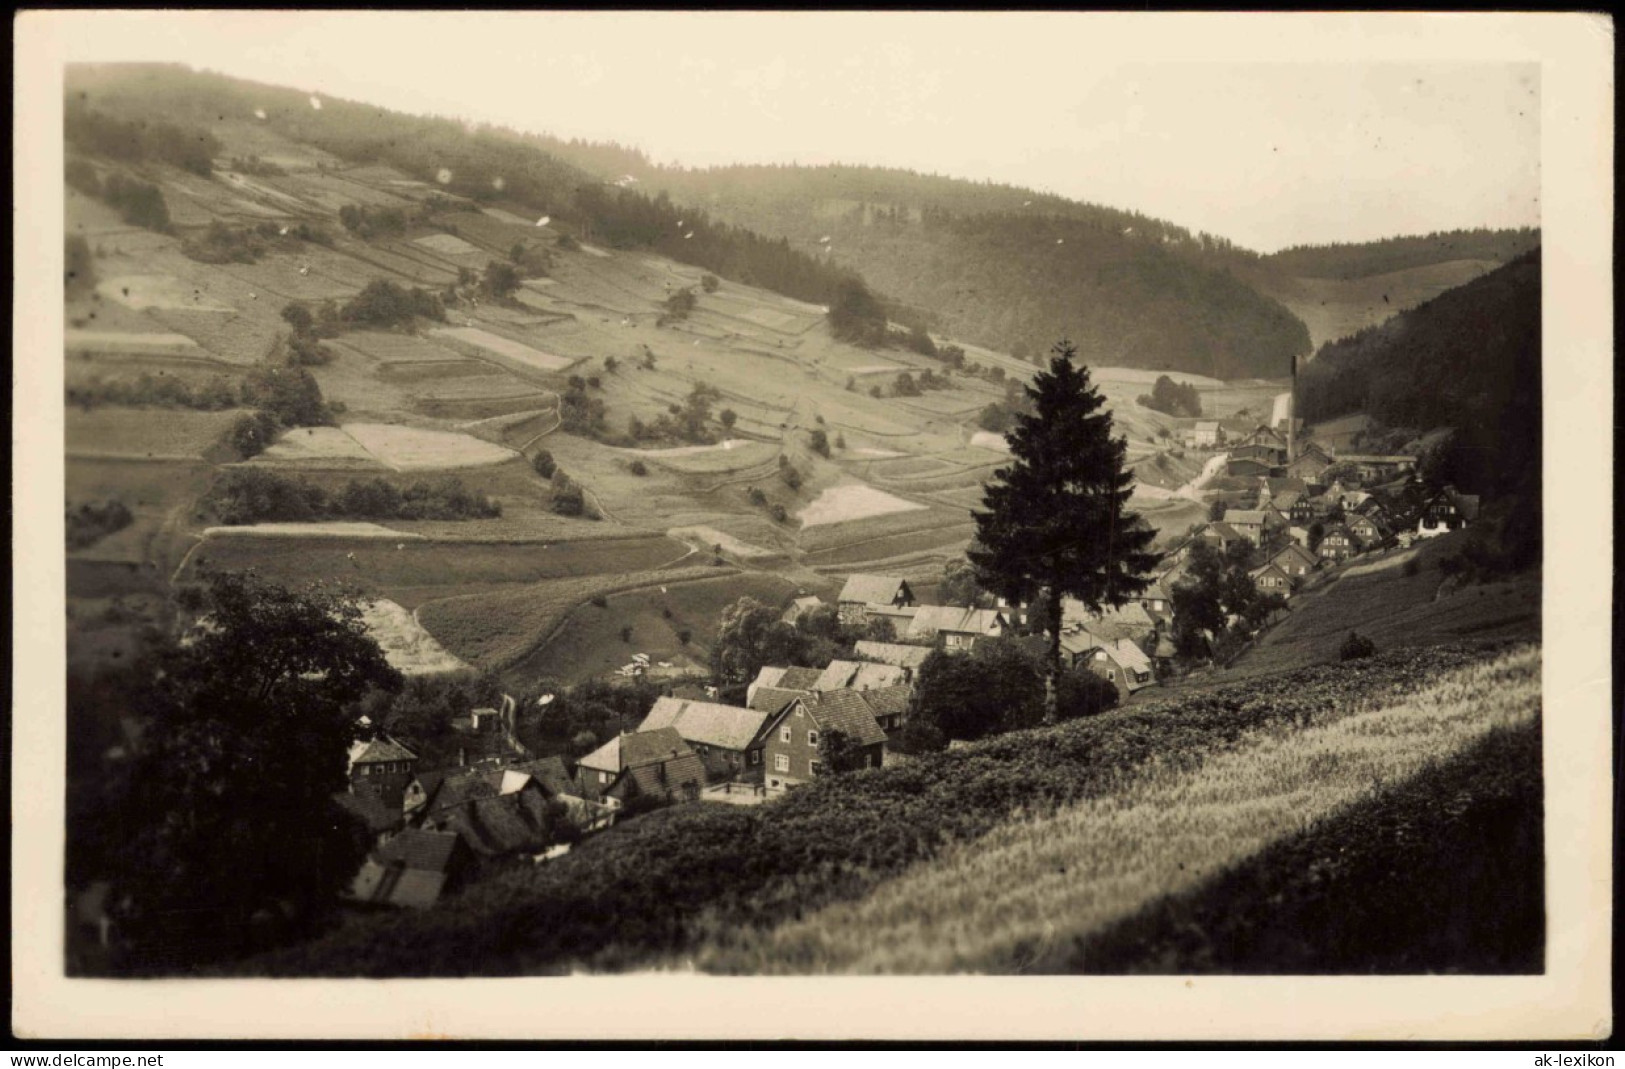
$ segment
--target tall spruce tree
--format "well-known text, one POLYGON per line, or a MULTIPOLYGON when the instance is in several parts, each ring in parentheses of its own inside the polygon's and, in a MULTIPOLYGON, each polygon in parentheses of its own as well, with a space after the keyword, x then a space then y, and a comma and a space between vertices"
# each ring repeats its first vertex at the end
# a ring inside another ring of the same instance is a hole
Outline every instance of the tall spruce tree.
POLYGON ((1007 438, 1015 463, 998 470, 984 495, 985 511, 975 512, 978 544, 967 552, 982 587, 1018 603, 1039 599, 1045 619, 1039 620, 1049 640, 1046 661, 1044 717, 1046 724, 1057 720, 1062 597, 1074 597, 1091 611, 1124 605, 1146 588, 1159 556, 1148 551, 1155 530, 1126 508, 1134 478, 1125 468, 1126 441, 1112 435, 1112 418, 1085 367, 1075 363, 1076 347, 1064 340, 1053 347, 1049 370, 1039 372, 1026 390, 1034 411, 1017 415, 1007 438))

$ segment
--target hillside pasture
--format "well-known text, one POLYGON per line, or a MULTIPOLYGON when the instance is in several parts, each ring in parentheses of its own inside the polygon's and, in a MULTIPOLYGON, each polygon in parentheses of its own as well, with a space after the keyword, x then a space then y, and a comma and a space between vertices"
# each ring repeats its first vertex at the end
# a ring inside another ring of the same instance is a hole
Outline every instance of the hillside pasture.
POLYGON ((104 298, 118 303, 133 310, 142 311, 150 308, 185 309, 207 312, 231 312, 233 308, 172 276, 164 275, 120 275, 99 281, 95 291, 104 298))
POLYGON ((70 407, 64 410, 66 450, 69 456, 110 456, 152 459, 202 459, 216 452, 230 427, 244 412, 238 408, 213 412, 181 409, 129 408, 108 405, 86 410, 70 407))
POLYGON ((363 468, 387 468, 384 464, 351 435, 339 427, 301 427, 287 429, 250 464, 282 464, 280 463, 330 465, 363 468))
POLYGON ((785 578, 763 573, 735 573, 652 586, 607 596, 605 608, 583 603, 570 611, 549 642, 510 669, 511 676, 556 679, 567 684, 610 674, 636 653, 647 653, 653 662, 667 661, 679 666, 705 667, 722 611, 743 596, 777 608, 799 593, 800 587, 785 578), (622 627, 632 628, 630 643, 621 638, 622 627), (680 637, 685 630, 690 635, 686 644, 680 637))
POLYGON ((1358 558, 1335 580, 1291 600, 1288 614, 1217 678, 1244 678, 1337 659, 1339 646, 1351 630, 1371 639, 1382 650, 1466 639, 1539 639, 1541 632, 1541 581, 1539 571, 1495 582, 1454 587, 1438 569, 1438 559, 1459 549, 1463 535, 1459 533, 1435 538, 1411 551, 1393 551, 1393 557, 1414 555, 1415 575, 1377 567, 1382 560, 1358 558))
MULTIPOLYGON (((410 539, 273 536, 257 537, 250 534, 206 538, 190 556, 181 578, 193 578, 201 565, 228 570, 256 569, 262 576, 281 582, 300 584, 316 579, 351 583, 412 609, 431 599, 552 580, 638 572, 662 567, 690 553, 689 548, 659 534, 546 542, 493 542, 410 539)), ((401 531, 412 532, 422 524, 396 524, 401 531)))
POLYGON ((565 370, 575 363, 574 359, 558 356, 489 332, 478 327, 450 327, 431 330, 433 336, 470 347, 487 356, 495 356, 521 364, 526 368, 547 372, 555 372, 565 370))
MULTIPOLYGON (((1179 773, 1152 768, 1124 790, 1035 817, 1011 820, 977 841, 953 847, 857 900, 801 917, 766 933, 748 929, 724 952, 700 956, 696 964, 704 971, 887 974, 993 973, 1048 974, 1092 971, 1084 939, 1166 895, 1181 895, 1299 832, 1369 802, 1374 791, 1432 775, 1437 763, 1470 749, 1494 732, 1535 724, 1540 708, 1539 650, 1525 647, 1489 663, 1459 670, 1401 700, 1292 733, 1264 734, 1179 773)), ((1434 966, 1448 966, 1469 947, 1456 946, 1434 966)), ((1140 961, 1144 971, 1184 971, 1140 961)), ((1276 962, 1275 950, 1261 945, 1259 957, 1276 962)), ((1304 930, 1299 939, 1317 945, 1321 937, 1304 930)), ((1412 870, 1407 878, 1424 885, 1428 877, 1412 870)), ((1264 971, 1289 971, 1301 958, 1264 971)), ((1500 933, 1523 942, 1529 933, 1500 933)), ((1538 853, 1523 862, 1538 866, 1538 853)))
POLYGON ((668 587, 685 579, 716 577, 719 568, 684 568, 668 570, 638 571, 629 568, 608 573, 547 580, 503 589, 441 598, 421 604, 417 612, 418 620, 446 649, 477 667, 520 674, 539 674, 529 666, 529 658, 543 647, 572 610, 594 596, 647 587, 668 587))
POLYGON ((65 331, 65 349, 69 354, 94 356, 99 355, 176 356, 197 359, 207 356, 194 339, 183 334, 159 331, 145 332, 130 332, 71 328, 65 331))
POLYGON ((1424 303, 1449 289, 1456 288, 1500 266, 1496 261, 1464 259, 1437 263, 1379 275, 1348 279, 1301 277, 1279 280, 1264 276, 1256 280, 1261 290, 1276 298, 1308 326, 1313 349, 1378 324, 1401 311, 1424 303))
POLYGON ((438 365, 467 360, 461 354, 417 336, 379 331, 351 331, 343 335, 336 343, 350 348, 381 365, 381 372, 392 374, 407 372, 407 365, 419 363, 438 365))
POLYGON ((742 559, 751 559, 778 556, 778 551, 742 541, 734 536, 710 526, 696 525, 671 529, 666 532, 668 536, 706 551, 719 547, 723 553, 742 559))

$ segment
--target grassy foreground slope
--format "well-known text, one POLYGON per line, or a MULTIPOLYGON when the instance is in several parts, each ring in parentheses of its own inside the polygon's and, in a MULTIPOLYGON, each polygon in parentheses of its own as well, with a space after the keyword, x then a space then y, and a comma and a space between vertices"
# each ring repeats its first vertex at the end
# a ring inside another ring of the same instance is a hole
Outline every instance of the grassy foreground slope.
MULTIPOLYGON (((1165 892, 1184 893, 1295 834, 1371 805, 1383 787, 1430 775, 1434 763, 1468 748, 1491 730, 1534 723, 1540 706, 1539 651, 1527 646, 1488 663, 1448 672, 1438 683, 1384 705, 1301 731, 1265 732, 1193 769, 1155 769, 1125 789, 1041 816, 1008 821, 983 838, 957 846, 858 900, 801 916, 773 931, 719 932, 695 958, 702 969, 735 972, 941 973, 946 972, 1044 973, 1088 971, 1092 957, 1076 949, 1080 940, 1165 892)), ((1406 870, 1396 864, 1368 874, 1367 890, 1396 901, 1430 888, 1433 869, 1406 870)), ((1371 968, 1362 946, 1338 948, 1353 972, 1371 968)), ((1538 869, 1538 850, 1488 871, 1538 869)), ((1489 946, 1508 938, 1527 943, 1530 934, 1510 924, 1489 946)), ((1314 945, 1326 929, 1303 928, 1297 937, 1314 945)), ((1261 900, 1241 894, 1230 905, 1258 909, 1261 900)), ((1322 954, 1299 954, 1295 963, 1312 968, 1322 954)), ((1465 965, 1443 954, 1434 968, 1465 965)), ((1255 956, 1266 966, 1274 958, 1267 947, 1255 956)), ((1349 844, 1363 849, 1369 837, 1354 835, 1349 844)), ((1119 952, 1118 962, 1135 960, 1130 949, 1119 952)))
POLYGON ((686 962, 698 953, 726 968, 722 955, 812 911, 863 897, 914 867, 991 833, 1007 834, 1033 820, 1189 775, 1247 746, 1286 746, 1307 726, 1319 728, 1381 708, 1435 683, 1442 673, 1484 663, 1498 648, 1479 645, 1401 651, 1350 664, 1321 666, 1197 695, 1137 706, 1055 728, 1015 733, 903 765, 814 782, 773 803, 752 809, 703 804, 678 807, 631 820, 546 866, 517 868, 483 881, 419 914, 361 918, 311 942, 240 964, 240 973, 298 976, 424 976, 550 974, 580 969, 617 970, 686 962))

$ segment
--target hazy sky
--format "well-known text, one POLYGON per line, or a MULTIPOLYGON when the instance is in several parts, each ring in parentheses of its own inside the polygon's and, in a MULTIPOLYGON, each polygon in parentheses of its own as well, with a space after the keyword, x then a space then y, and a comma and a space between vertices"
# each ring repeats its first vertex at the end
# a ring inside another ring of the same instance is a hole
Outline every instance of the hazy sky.
POLYGON ((428 112, 641 147, 659 161, 695 166, 732 162, 871 163, 1018 184, 1150 214, 1266 252, 1294 243, 1353 240, 1460 227, 1539 225, 1540 69, 1510 49, 1460 49, 1461 27, 1444 17, 1240 17, 862 13, 194 14, 88 14, 85 31, 69 38, 68 55, 81 60, 168 60, 415 112, 428 112))

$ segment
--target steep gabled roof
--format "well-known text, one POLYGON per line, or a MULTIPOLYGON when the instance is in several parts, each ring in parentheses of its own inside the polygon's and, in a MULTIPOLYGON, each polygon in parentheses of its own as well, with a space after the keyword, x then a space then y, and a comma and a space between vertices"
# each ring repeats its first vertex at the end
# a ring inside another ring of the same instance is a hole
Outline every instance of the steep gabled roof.
POLYGON ((1223 522, 1230 525, 1238 524, 1255 525, 1262 525, 1265 519, 1266 513, 1262 510, 1226 509, 1223 522))
POLYGON ((349 751, 349 763, 351 767, 357 764, 367 764, 385 762, 413 761, 417 759, 417 755, 395 740, 385 735, 381 734, 370 740, 359 740, 352 745, 349 751))
POLYGON ((703 787, 706 780, 705 767, 697 755, 690 751, 667 760, 648 763, 628 769, 628 775, 641 791, 658 796, 678 792, 685 784, 694 784, 698 787, 703 787))
POLYGON ((900 594, 908 591, 906 582, 900 578, 865 574, 855 574, 849 576, 838 598, 839 602, 845 603, 856 602, 868 604, 893 604, 900 594))
POLYGON ((1248 576, 1256 581, 1271 574, 1289 583, 1291 577, 1272 560, 1249 571, 1248 576))
POLYGON ((1221 425, 1219 421, 1198 421, 1195 425, 1196 431, 1210 431, 1215 432, 1219 430, 1221 425))
POLYGON ((1273 556, 1270 560, 1271 564, 1279 563, 1284 557, 1294 560, 1305 566, 1312 567, 1318 562, 1318 558, 1302 546, 1295 543, 1291 543, 1273 556))
POLYGON ((750 694, 747 704, 748 709, 775 715, 797 698, 814 693, 809 689, 792 689, 776 687, 758 687, 750 694))
POLYGON ((932 648, 913 645, 864 640, 859 640, 855 646, 855 655, 865 660, 877 663, 894 665, 911 668, 918 668, 933 652, 932 648))
POLYGON ((840 730, 859 745, 869 745, 886 742, 886 736, 876 720, 873 710, 860 692, 849 690, 834 690, 798 699, 801 705, 821 730, 826 732, 840 730))
POLYGON ((764 728, 770 714, 758 710, 712 702, 690 701, 664 697, 657 700, 637 732, 644 733, 671 726, 686 742, 740 751, 747 749, 764 728))
POLYGON ((596 770, 619 771, 663 762, 693 752, 674 727, 664 727, 648 731, 623 734, 613 738, 581 760, 579 764, 596 770))
POLYGON ((489 857, 542 849, 551 843, 546 815, 547 799, 539 790, 526 790, 498 797, 478 799, 453 811, 446 816, 447 829, 453 832, 476 854, 489 857))

